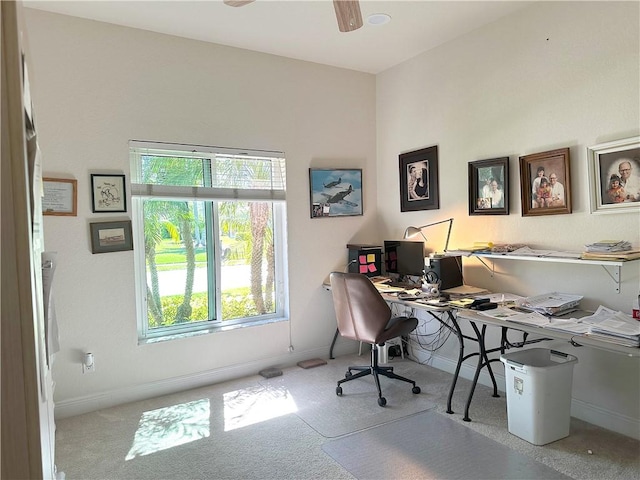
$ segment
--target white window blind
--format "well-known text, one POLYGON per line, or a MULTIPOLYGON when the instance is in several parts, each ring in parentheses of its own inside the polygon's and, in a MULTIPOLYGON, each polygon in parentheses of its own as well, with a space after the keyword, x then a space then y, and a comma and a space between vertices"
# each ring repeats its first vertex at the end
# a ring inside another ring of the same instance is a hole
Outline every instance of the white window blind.
POLYGON ((132 195, 148 198, 182 198, 222 200, 269 201, 284 201, 286 197, 286 179, 284 154, 279 152, 233 149, 229 148, 165 143, 156 143, 131 140, 130 145, 131 187, 132 195), (172 175, 172 169, 163 170, 158 164, 159 158, 166 158, 168 163, 183 165, 191 174, 187 176, 183 173, 176 177, 172 175), (147 168, 150 161, 154 162, 154 169, 147 168))

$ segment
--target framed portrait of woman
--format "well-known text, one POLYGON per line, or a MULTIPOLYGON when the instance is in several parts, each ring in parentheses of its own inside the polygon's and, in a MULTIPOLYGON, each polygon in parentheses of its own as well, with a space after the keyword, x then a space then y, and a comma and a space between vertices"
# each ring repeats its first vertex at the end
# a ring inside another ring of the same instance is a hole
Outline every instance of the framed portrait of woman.
POLYGON ((439 209, 438 164, 438 150, 436 145, 422 149, 400 154, 399 159, 399 167, 401 212, 410 211, 439 209))

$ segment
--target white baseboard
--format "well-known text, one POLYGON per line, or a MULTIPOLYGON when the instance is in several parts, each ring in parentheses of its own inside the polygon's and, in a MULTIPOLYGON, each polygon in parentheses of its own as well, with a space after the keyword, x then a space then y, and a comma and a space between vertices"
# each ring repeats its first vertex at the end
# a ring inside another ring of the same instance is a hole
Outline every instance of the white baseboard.
MULTIPOLYGON (((295 365, 297 362, 314 358, 328 358, 328 348, 323 348, 301 352, 295 352, 272 358, 254 361, 213 370, 124 388, 61 401, 55 403, 55 418, 65 418, 119 405, 205 386, 256 374, 263 369, 271 367, 283 368, 295 365)), ((335 354, 340 355, 354 352, 354 344, 346 344, 342 345, 336 345, 335 354)))
MULTIPOLYGON (((571 405, 571 416, 605 429, 610 430, 635 439, 640 440, 640 420, 578 400, 572 398, 571 405)), ((449 358, 434 353, 429 360, 428 354, 421 358, 419 350, 415 349, 413 353, 421 363, 425 363, 433 367, 454 374, 457 362, 449 358)), ((459 376, 472 381, 475 372, 475 366, 463 364, 459 376)), ((498 389, 504 396, 506 389, 504 375, 494 371, 498 389)), ((478 382, 485 386, 492 387, 491 378, 484 368, 480 374, 478 382)))

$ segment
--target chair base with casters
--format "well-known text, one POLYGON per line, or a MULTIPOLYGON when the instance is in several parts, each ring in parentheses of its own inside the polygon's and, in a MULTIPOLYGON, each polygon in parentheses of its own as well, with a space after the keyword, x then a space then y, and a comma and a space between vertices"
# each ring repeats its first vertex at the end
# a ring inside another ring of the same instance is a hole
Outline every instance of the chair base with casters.
MULTIPOLYGON (((368 366, 349 366, 344 379, 337 381, 336 395, 342 396, 343 390, 341 384, 364 376, 373 375, 376 385, 378 393, 378 405, 384 407, 387 402, 386 398, 382 396, 382 392, 379 379, 379 375, 398 380, 412 384, 412 393, 417 394, 421 392, 420 386, 416 386, 416 382, 405 377, 398 375, 393 372, 393 367, 387 366, 379 366, 378 361, 378 349, 374 344, 371 349, 371 364, 368 366), (354 374, 353 371, 359 372, 354 374)), ((383 346, 384 344, 379 345, 383 346)))

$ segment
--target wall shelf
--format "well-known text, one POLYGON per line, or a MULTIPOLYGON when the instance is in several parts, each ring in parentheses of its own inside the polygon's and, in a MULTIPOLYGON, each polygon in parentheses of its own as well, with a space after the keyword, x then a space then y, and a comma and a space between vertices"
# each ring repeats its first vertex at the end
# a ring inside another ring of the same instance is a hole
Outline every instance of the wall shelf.
POLYGON ((540 262, 561 263, 589 265, 600 265, 614 283, 616 293, 620 293, 621 273, 622 265, 639 260, 636 259, 624 261, 616 260, 616 261, 583 259, 552 256, 528 256, 491 253, 474 252, 470 256, 475 257, 491 272, 491 276, 494 276, 495 270, 495 260, 512 260, 540 262), (490 260, 491 266, 489 266, 486 260, 490 260))

